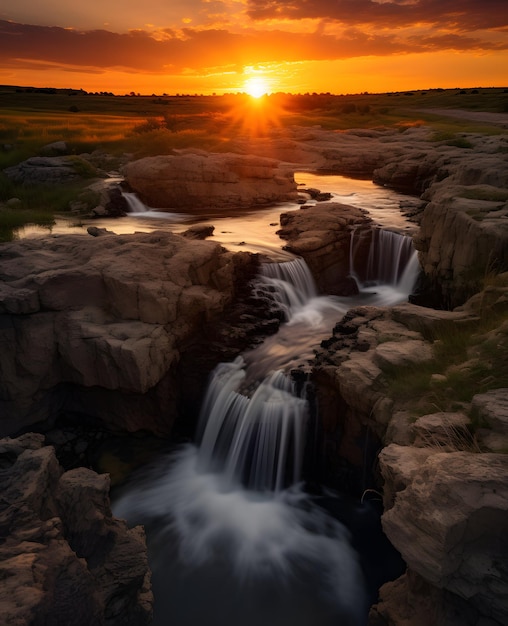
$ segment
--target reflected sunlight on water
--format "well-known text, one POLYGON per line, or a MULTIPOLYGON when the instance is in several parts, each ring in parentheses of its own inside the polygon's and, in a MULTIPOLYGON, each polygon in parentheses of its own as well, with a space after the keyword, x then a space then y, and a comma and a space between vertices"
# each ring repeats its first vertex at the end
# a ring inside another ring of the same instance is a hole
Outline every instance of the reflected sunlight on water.
MULTIPOLYGON (((276 233, 280 229, 279 219, 281 213, 298 209, 300 205, 296 203, 282 203, 271 207, 257 208, 251 211, 225 211, 215 210, 203 211, 199 217, 182 213, 171 213, 150 208, 146 211, 128 214, 120 218, 103 218, 89 219, 65 216, 58 216, 55 223, 51 228, 32 225, 25 226, 16 233, 18 238, 46 236, 52 234, 87 234, 87 227, 91 225, 113 231, 117 234, 124 234, 162 230, 180 233, 186 230, 190 225, 203 224, 213 224, 215 228, 212 238, 232 251, 260 252, 268 255, 275 260, 284 260, 292 257, 281 249, 284 243, 276 233)), ((301 190, 309 186, 332 194, 332 201, 353 205, 368 210, 373 220, 382 226, 403 231, 411 228, 401 212, 398 204, 409 197, 365 180, 352 179, 336 175, 319 175, 306 172, 297 172, 294 177, 301 190)))

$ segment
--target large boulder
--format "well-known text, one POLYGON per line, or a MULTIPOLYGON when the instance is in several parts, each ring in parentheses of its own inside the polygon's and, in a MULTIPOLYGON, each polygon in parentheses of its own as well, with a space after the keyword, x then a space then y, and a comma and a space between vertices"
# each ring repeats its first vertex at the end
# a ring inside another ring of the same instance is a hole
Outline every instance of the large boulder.
POLYGON ((3 169, 4 174, 15 183, 28 186, 33 185, 59 185, 99 176, 99 174, 95 167, 86 159, 75 155, 68 156, 44 156, 32 157, 14 166, 3 169))
POLYGON ((144 158, 125 165, 123 172, 127 183, 148 206, 159 208, 171 208, 179 211, 192 212, 213 208, 234 209, 249 208, 297 199, 297 189, 293 174, 286 169, 281 168, 279 162, 268 158, 244 155, 200 152, 201 153, 182 153, 144 158))
POLYGON ((178 389, 176 379, 182 346, 198 341, 205 328, 231 304, 238 284, 246 281, 254 270, 255 260, 247 253, 229 253, 215 242, 195 240, 168 233, 155 233, 100 237, 64 236, 41 239, 27 239, 3 245, 0 251, 2 262, 0 292, 0 435, 12 434, 29 425, 68 410, 97 418, 110 426, 130 430, 148 429, 158 433, 168 433, 175 418, 178 389))
POLYGON ((109 477, 81 468, 64 473, 59 465, 52 447, 42 447, 43 435, 28 434, 16 439, 0 439, 0 480, 2 484, 2 499, 0 505, 0 563, 2 623, 37 626, 49 624, 72 624, 76 626, 142 626, 151 622, 153 601, 144 532, 141 526, 129 529, 126 523, 112 516, 109 501, 109 477))

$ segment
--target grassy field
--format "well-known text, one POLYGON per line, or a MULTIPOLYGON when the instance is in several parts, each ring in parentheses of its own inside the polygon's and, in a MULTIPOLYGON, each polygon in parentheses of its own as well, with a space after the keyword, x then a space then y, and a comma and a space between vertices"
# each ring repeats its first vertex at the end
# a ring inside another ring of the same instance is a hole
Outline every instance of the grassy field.
MULTIPOLYGON (((438 90, 399 93, 346 95, 314 94, 295 95, 277 94, 266 96, 257 101, 243 94, 232 94, 221 96, 120 96, 57 92, 53 93, 33 92, 0 85, 0 203, 17 196, 22 203, 15 209, 31 220, 35 211, 61 210, 61 202, 54 203, 54 194, 47 189, 27 190, 10 182, 1 170, 40 153, 43 146, 56 141, 66 141, 72 154, 102 152, 118 157, 127 154, 137 157, 167 153, 176 148, 195 147, 211 151, 225 151, 234 149, 234 141, 240 134, 267 135, 288 126, 319 126, 332 130, 345 130, 349 128, 404 127, 424 123, 434 127, 437 136, 454 137, 455 133, 474 132, 489 134, 504 132, 499 126, 440 116, 426 110, 451 108, 501 113, 508 111, 508 89, 501 88, 438 90)), ((85 184, 71 187, 59 196, 78 195, 85 184)), ((4 210, 0 212, 0 222, 11 223, 16 220, 4 210)), ((4 239, 9 229, 3 229, 4 239)))

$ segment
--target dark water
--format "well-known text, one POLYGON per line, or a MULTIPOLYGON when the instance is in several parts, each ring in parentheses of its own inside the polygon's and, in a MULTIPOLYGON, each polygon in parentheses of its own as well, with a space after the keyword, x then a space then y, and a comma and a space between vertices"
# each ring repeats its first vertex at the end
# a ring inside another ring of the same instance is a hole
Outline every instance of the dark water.
MULTIPOLYGON (((161 460, 135 480, 114 506, 115 515, 147 527, 156 602, 155 624, 246 626, 321 626, 366 624, 373 586, 378 581, 373 567, 366 567, 360 554, 371 536, 380 537, 379 515, 366 504, 354 506, 331 495, 318 505, 301 484, 301 470, 310 410, 304 394, 297 392, 286 371, 305 357, 354 301, 317 295, 311 275, 300 258, 279 264, 268 264, 259 277, 259 288, 266 288, 285 311, 286 322, 278 333, 231 363, 220 364, 212 374, 199 422, 196 442, 161 460)), ((411 268, 412 257, 405 262, 408 271, 391 271, 392 282, 365 287, 360 283, 360 298, 370 297, 378 305, 406 300, 418 267, 411 268)), ((393 264, 400 264, 399 245, 394 246, 389 238, 393 264)))

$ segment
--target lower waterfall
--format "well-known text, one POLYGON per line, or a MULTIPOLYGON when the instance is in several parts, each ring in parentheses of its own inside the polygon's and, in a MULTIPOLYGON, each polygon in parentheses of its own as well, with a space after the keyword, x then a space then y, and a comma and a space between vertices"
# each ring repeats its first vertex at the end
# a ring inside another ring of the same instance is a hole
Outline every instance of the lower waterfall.
MULTIPOLYGON (((363 572, 346 527, 315 504, 305 491, 301 473, 310 408, 303 389, 299 394, 286 373, 310 351, 357 300, 317 295, 309 270, 300 258, 281 264, 267 264, 259 278, 260 288, 271 294, 287 317, 278 334, 230 363, 222 363, 212 373, 199 420, 196 444, 186 444, 138 476, 114 505, 114 515, 146 526, 155 600, 155 626, 361 626, 367 623, 368 601, 363 572)), ((408 300, 401 284, 403 272, 397 271, 396 285, 389 285, 389 296, 384 295, 381 280, 376 287, 376 304, 408 300)), ((359 296, 375 297, 366 280, 359 296)))

